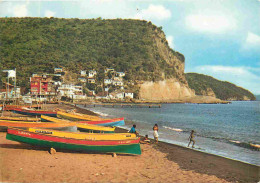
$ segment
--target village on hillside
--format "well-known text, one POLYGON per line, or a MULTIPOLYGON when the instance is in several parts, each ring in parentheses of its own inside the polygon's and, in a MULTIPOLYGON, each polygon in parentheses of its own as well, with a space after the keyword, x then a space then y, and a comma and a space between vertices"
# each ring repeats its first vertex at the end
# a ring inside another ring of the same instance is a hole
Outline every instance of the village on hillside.
POLYGON ((88 101, 100 100, 113 101, 111 100, 122 101, 131 101, 134 97, 134 92, 128 89, 124 82, 125 72, 118 72, 112 68, 106 68, 103 73, 104 77, 101 83, 97 81, 97 77, 99 73, 95 70, 81 70, 77 75, 77 82, 66 81, 65 77, 66 73, 62 68, 54 68, 53 73, 34 73, 28 80, 30 87, 27 93, 21 93, 21 86, 16 86, 16 70, 2 70, 2 73, 5 73, 3 85, 0 91, 0 101, 8 101, 19 100, 25 103, 42 102, 49 102, 68 101, 72 102, 77 101, 83 101, 90 100, 88 101))

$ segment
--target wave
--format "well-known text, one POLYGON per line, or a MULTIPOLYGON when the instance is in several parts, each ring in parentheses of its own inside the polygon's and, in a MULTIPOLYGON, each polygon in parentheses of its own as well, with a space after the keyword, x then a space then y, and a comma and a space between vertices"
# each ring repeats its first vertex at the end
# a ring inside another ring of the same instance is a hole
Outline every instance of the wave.
POLYGON ((183 130, 181 129, 175 128, 164 126, 163 127, 167 129, 168 129, 179 132, 183 132, 183 130))
POLYGON ((258 151, 260 150, 260 145, 258 144, 249 143, 237 141, 235 140, 229 140, 229 142, 235 145, 245 148, 258 151))

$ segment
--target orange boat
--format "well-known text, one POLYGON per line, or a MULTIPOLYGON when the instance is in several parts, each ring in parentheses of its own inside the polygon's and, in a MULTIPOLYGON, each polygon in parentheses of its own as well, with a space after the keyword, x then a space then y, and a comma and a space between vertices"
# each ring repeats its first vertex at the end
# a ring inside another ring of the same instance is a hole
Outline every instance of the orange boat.
POLYGON ((0 131, 8 131, 6 130, 10 127, 23 128, 23 129, 32 128, 41 128, 54 129, 58 130, 67 131, 75 132, 77 131, 77 127, 76 127, 75 123, 57 123, 39 122, 34 122, 16 121, 0 120, 0 131))

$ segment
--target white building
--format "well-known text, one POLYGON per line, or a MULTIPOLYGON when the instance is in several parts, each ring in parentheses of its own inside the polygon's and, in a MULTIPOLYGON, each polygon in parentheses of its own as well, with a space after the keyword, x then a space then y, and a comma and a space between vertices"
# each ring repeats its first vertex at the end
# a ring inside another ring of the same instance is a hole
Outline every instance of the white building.
POLYGON ((112 83, 112 85, 117 86, 123 86, 123 82, 121 81, 113 80, 112 83))
POLYGON ((126 91, 124 94, 124 97, 127 98, 134 98, 134 94, 135 93, 126 91))
POLYGON ((90 70, 88 74, 89 79, 90 78, 92 78, 98 73, 94 70, 90 70))
POLYGON ((58 87, 58 92, 60 97, 64 96, 74 99, 83 99, 87 97, 84 95, 83 94, 83 87, 81 86, 73 85, 65 84, 61 85, 63 86, 58 87))
POLYGON ((85 83, 87 81, 86 78, 78 78, 79 81, 85 83))
POLYGON ((125 73, 123 72, 118 72, 115 74, 119 77, 124 77, 125 75, 125 73))
POLYGON ((124 92, 113 92, 109 94, 110 99, 123 99, 124 97, 124 92))
POLYGON ((112 84, 112 79, 104 79, 104 83, 105 85, 112 84))
POLYGON ((81 70, 81 75, 82 77, 86 76, 86 71, 85 70, 81 70))

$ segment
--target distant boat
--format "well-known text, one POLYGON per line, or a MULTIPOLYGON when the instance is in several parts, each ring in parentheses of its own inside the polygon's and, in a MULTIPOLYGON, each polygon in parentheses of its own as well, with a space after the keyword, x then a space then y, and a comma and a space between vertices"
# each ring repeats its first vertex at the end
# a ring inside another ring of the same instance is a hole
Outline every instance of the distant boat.
POLYGON ((77 128, 75 124, 73 123, 56 123, 32 122, 16 121, 4 120, 0 120, 0 130, 3 131, 7 131, 7 128, 12 127, 20 128, 24 128, 24 129, 32 127, 41 128, 46 128, 62 130, 67 131, 77 131, 77 128))
POLYGON ((79 113, 75 114, 68 113, 59 111, 58 110, 57 115, 58 117, 68 119, 75 121, 76 120, 77 122, 90 124, 94 125, 105 126, 121 126, 125 124, 124 122, 124 118, 106 119, 101 118, 99 117, 88 115, 83 115, 85 114, 79 115, 79 113))
POLYGON ((12 110, 12 112, 25 115, 38 116, 45 115, 55 117, 57 116, 57 112, 50 111, 36 110, 32 110, 24 109, 16 108, 12 110))
MULTIPOLYGON (((124 140, 93 140, 89 139, 69 138, 62 136, 56 136, 50 132, 41 129, 37 131, 33 132, 26 130, 19 129, 9 128, 7 132, 6 139, 34 145, 37 146, 52 148, 66 150, 83 151, 87 152, 108 153, 132 154, 139 155, 141 154, 140 142, 140 138, 136 138, 124 140)), ((102 133, 98 135, 103 135, 102 133)))
MULTIPOLYGON (((115 129, 115 127, 108 127, 93 125, 85 123, 82 123, 74 122, 78 129, 78 130, 86 132, 99 133, 114 133, 115 129)), ((62 119, 52 117, 48 116, 41 115, 42 122, 43 121, 48 121, 56 123, 70 123, 73 121, 70 121, 62 119)))

